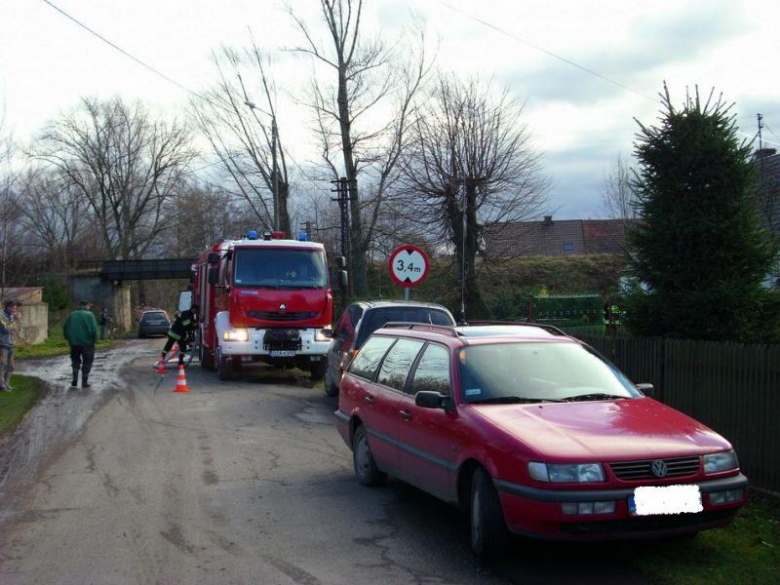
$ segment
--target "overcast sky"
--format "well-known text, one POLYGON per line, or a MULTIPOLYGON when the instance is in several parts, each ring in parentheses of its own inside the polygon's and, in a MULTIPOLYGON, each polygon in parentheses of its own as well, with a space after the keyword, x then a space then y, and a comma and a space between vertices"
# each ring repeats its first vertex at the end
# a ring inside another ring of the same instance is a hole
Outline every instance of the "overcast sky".
MULTIPOLYGON (((552 179, 551 206, 557 219, 602 217, 600 196, 605 175, 619 154, 629 159, 638 121, 652 125, 660 109, 657 95, 666 79, 676 103, 682 103, 687 88, 697 85, 706 93, 713 87, 735 106, 739 127, 749 139, 757 133, 756 113, 764 113, 766 146, 780 148, 780 5, 777 1, 695 0, 600 0, 596 3, 573 0, 367 0, 366 24, 392 39, 415 18, 423 17, 438 46, 437 66, 466 76, 476 74, 506 85, 525 106, 526 119, 535 146, 544 153, 544 172, 552 179)), ((30 140, 48 120, 74 107, 81 96, 137 98, 171 116, 184 116, 188 92, 153 73, 77 26, 42 0, 0 0, 0 95, 5 101, 5 124, 22 144, 30 140)), ((280 1, 266 0, 50 0, 55 5, 155 69, 189 89, 199 91, 208 86, 214 71, 208 55, 222 45, 245 46, 249 38, 249 28, 260 46, 271 51, 297 44, 300 39, 280 1)), ((286 130, 286 146, 302 165, 316 156, 306 114, 295 103, 311 69, 305 59, 280 51, 273 72, 281 89, 279 123, 286 130)), ((290 0, 300 15, 316 18, 318 0, 290 0)))

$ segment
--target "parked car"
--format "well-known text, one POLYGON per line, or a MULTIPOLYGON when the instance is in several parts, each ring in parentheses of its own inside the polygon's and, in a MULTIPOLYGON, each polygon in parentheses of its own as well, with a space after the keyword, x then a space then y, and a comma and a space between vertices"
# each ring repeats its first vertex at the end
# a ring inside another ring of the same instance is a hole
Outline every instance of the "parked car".
POLYGON ((171 325, 170 319, 164 310, 147 310, 142 313, 139 319, 139 323, 138 334, 139 338, 143 338, 153 335, 166 335, 171 325))
POLYGON ((335 396, 339 390, 339 385, 344 369, 372 333, 389 322, 405 322, 428 323, 439 325, 454 325, 455 321, 451 313, 444 307, 437 304, 408 301, 362 301, 351 304, 342 314, 333 330, 333 338, 327 357, 327 368, 325 378, 325 391, 328 396, 335 396))
POLYGON ((338 431, 352 451, 356 480, 367 486, 377 485, 389 473, 469 512, 472 548, 478 556, 499 555, 510 533, 554 539, 607 539, 688 534, 728 523, 746 499, 747 478, 741 473, 736 455, 729 442, 701 423, 649 397, 651 384, 635 385, 589 346, 554 329, 529 325, 471 327, 391 326, 376 331, 364 344, 342 379, 336 418, 338 431))

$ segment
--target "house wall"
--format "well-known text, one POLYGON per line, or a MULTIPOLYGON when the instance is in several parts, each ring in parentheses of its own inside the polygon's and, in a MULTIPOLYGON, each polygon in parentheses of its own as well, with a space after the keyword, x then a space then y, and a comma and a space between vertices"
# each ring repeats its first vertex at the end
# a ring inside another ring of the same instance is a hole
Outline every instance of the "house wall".
POLYGON ((43 343, 48 337, 48 303, 25 303, 18 307, 18 311, 21 328, 18 339, 19 342, 31 344, 36 344, 43 343))

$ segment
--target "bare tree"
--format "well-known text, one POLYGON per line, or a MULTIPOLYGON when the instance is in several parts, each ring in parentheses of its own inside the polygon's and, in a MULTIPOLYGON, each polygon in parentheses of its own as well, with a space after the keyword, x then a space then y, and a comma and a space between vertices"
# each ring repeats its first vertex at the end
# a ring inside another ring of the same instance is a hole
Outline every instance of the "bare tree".
POLYGON ((385 197, 399 176, 398 162, 403 151, 409 119, 413 112, 413 100, 431 66, 425 52, 425 36, 422 27, 417 31, 418 49, 409 53, 409 58, 402 59, 396 45, 388 48, 378 36, 366 36, 363 30, 363 0, 320 0, 321 16, 327 33, 321 41, 304 20, 289 10, 306 42, 294 50, 312 57, 315 64, 325 66, 330 76, 328 83, 318 76, 313 76, 310 106, 313 110, 320 140, 323 162, 337 179, 342 167, 351 189, 351 268, 355 291, 359 296, 367 293, 366 257, 385 197), (358 177, 363 179, 366 197, 358 189, 358 177), (389 116, 381 117, 382 110, 390 112, 389 116))
POLYGON ((602 209, 609 218, 626 221, 638 218, 637 199, 631 184, 632 178, 632 173, 628 165, 623 160, 619 154, 604 181, 602 200, 602 209))
POLYGON ((471 317, 490 315, 477 282, 477 257, 485 230, 494 226, 529 218, 539 213, 547 199, 547 181, 540 175, 540 154, 531 149, 528 132, 522 121, 522 107, 512 100, 508 92, 494 93, 488 84, 475 80, 461 81, 451 76, 440 76, 437 85, 414 125, 413 144, 405 165, 405 192, 400 199, 405 202, 408 216, 428 237, 443 240, 453 252, 461 288, 462 309, 468 307, 471 317))
POLYGON ((188 165, 195 155, 190 145, 189 131, 177 122, 169 123, 153 120, 141 103, 129 106, 119 98, 101 102, 95 99, 84 98, 77 110, 50 123, 30 154, 34 157, 50 163, 81 192, 95 216, 105 247, 111 259, 141 258, 165 227, 164 220, 172 195, 184 179, 188 165))
POLYGON ((17 175, 12 166, 13 142, 11 135, 6 132, 5 121, 5 110, 4 106, 0 116, 0 299, 4 296, 6 290, 14 276, 14 261, 19 251, 19 227, 18 222, 19 214, 18 195, 16 181, 17 175))
POLYGON ((178 229, 173 233, 165 233, 165 245, 172 255, 179 257, 194 257, 220 239, 226 237, 233 237, 246 233, 256 225, 254 218, 248 211, 246 202, 238 200, 225 190, 206 184, 190 182, 179 191, 174 198, 176 213, 171 217, 178 229))
POLYGON ((20 183, 20 220, 23 227, 32 237, 35 248, 42 249, 50 267, 64 268, 70 266, 77 248, 92 223, 87 200, 82 191, 75 184, 58 172, 41 168, 29 168, 20 183))
POLYGON ((268 73, 268 62, 255 42, 242 52, 226 46, 212 56, 219 79, 212 88, 191 102, 191 109, 196 123, 207 139, 235 188, 232 194, 245 200, 264 227, 292 233, 288 206, 290 185, 286 158, 277 122, 276 88, 268 73))

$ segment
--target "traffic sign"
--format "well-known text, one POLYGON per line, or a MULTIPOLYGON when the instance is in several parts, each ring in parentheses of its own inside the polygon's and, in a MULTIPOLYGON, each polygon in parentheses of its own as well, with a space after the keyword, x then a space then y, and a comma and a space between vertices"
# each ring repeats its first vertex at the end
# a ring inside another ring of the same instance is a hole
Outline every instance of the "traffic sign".
POLYGON ((408 288, 421 284, 428 276, 430 265, 429 260, 425 252, 421 249, 412 245, 403 245, 398 248, 391 254, 388 265, 391 278, 401 287, 408 288))

